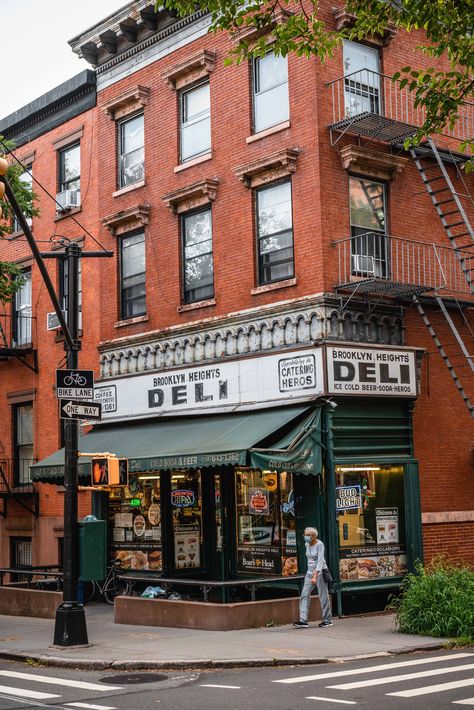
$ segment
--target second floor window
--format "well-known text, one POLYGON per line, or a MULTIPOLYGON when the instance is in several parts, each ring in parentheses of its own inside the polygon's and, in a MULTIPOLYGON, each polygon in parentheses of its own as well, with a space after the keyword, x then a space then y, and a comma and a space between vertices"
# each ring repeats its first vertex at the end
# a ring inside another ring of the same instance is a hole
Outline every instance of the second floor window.
POLYGON ((65 148, 59 152, 59 193, 68 190, 80 191, 80 144, 78 144, 65 148))
POLYGON ((291 183, 290 180, 259 189, 256 193, 258 280, 261 285, 293 277, 294 271, 292 208, 291 183))
MULTIPOLYGON (((31 191, 33 186, 33 181, 31 173, 31 165, 27 167, 27 171, 26 171, 20 175, 19 180, 31 191)), ((21 226, 16 217, 14 215, 12 226, 13 232, 21 231, 21 226)), ((27 223, 31 228, 32 222, 31 217, 27 217, 27 223)))
POLYGON ((213 260, 212 235, 212 220, 211 209, 209 208, 195 213, 185 214, 182 218, 183 252, 183 261, 184 303, 190 303, 214 297, 213 260))
POLYGON ((145 263, 145 236, 143 232, 123 237, 120 242, 120 283, 121 305, 121 318, 126 319, 146 314, 145 263))
POLYGON ((253 77, 254 99, 253 103, 254 113, 254 131, 258 132, 266 129, 288 120, 289 116, 288 77, 287 57, 276 56, 272 51, 262 57, 255 58, 253 65, 253 77))
POLYGON ((14 301, 13 324, 13 339, 16 346, 29 345, 32 341, 32 291, 31 270, 23 272, 24 281, 20 289, 16 292, 14 301))
POLYGON ((356 275, 382 277, 387 276, 388 244, 386 235, 386 200, 384 184, 360 177, 350 176, 349 181, 350 213, 351 229, 351 245, 352 273, 356 275))
POLYGON ((33 463, 33 407, 32 402, 14 406, 14 434, 15 438, 14 443, 14 469, 15 485, 24 484, 30 482, 29 466, 33 463))
POLYGON ((119 135, 119 177, 118 175, 119 189, 144 180, 144 117, 142 113, 131 118, 120 122, 118 127, 119 135))
POLYGON ((181 162, 208 153, 211 147, 210 120, 210 90, 209 83, 207 82, 189 90, 181 92, 180 99, 181 149, 181 162))

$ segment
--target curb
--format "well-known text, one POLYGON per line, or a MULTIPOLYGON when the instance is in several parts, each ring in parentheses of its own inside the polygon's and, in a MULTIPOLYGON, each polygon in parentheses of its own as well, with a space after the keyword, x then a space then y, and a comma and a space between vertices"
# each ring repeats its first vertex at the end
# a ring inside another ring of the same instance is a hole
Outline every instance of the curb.
POLYGON ((122 670, 126 671, 141 670, 223 669, 230 668, 247 668, 314 665, 343 663, 351 661, 372 659, 444 649, 449 642, 444 643, 434 642, 429 644, 399 648, 371 653, 348 656, 317 657, 311 658, 276 658, 232 659, 172 660, 166 661, 144 660, 137 661, 131 660, 116 660, 108 661, 65 658, 31 653, 0 650, 0 659, 24 662, 30 661, 45 666, 54 667, 73 668, 85 670, 122 670))

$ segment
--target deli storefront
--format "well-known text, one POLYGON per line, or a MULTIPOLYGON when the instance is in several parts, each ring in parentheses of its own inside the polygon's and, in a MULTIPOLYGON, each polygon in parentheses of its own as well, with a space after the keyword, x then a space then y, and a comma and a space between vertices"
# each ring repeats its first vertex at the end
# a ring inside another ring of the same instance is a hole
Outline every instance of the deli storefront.
MULTIPOLYGON (((340 611, 344 592, 397 588, 405 573, 422 554, 421 525, 417 464, 413 457, 411 414, 417 391, 417 352, 411 348, 365 347, 336 344, 241 358, 214 364, 122 377, 97 383, 94 396, 103 403, 103 422, 79 440, 82 451, 110 452, 128 459, 128 482, 94 490, 94 512, 109 521, 110 558, 118 560, 124 570, 156 572, 157 576, 226 580, 247 576, 277 575, 291 583, 291 576, 305 571, 303 531, 306 526, 317 526, 326 548, 340 611)), ((63 474, 64 451, 60 451, 32 467, 33 480, 58 484, 63 474)), ((90 460, 80 458, 79 484, 92 485, 90 460)))

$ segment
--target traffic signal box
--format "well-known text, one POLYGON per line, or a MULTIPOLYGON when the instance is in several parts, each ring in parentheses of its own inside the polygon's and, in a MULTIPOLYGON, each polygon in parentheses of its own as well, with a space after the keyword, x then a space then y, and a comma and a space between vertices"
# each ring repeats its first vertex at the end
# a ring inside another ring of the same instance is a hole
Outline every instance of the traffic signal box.
POLYGON ((128 485, 128 459, 120 459, 112 456, 102 457, 92 458, 91 462, 92 470, 91 475, 92 481, 92 486, 96 487, 109 486, 124 486, 128 485))

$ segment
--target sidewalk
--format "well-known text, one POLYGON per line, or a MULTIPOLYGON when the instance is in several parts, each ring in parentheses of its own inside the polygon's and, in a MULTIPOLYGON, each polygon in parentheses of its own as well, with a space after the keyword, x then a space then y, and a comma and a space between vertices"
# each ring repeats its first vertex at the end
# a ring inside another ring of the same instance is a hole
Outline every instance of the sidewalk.
POLYGON ((334 620, 334 626, 327 629, 320 629, 315 621, 308 629, 295 629, 291 626, 230 631, 211 631, 119 625, 113 624, 113 608, 107 605, 97 603, 85 607, 90 647, 72 648, 52 647, 55 620, 8 616, 0 616, 0 658, 31 659, 51 665, 91 668, 155 668, 241 666, 322 663, 363 656, 382 656, 442 647, 447 640, 401 634, 393 631, 393 614, 351 617, 334 620))

